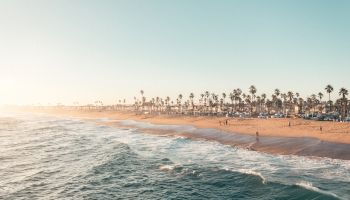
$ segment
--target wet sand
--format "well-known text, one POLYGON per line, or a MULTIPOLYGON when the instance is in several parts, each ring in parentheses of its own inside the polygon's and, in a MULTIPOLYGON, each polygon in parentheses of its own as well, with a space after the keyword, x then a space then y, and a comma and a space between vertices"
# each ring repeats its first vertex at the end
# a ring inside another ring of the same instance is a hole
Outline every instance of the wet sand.
POLYGON ((30 110, 30 112, 36 112, 82 118, 88 120, 94 120, 102 118, 107 118, 113 120, 134 120, 138 122, 144 122, 161 125, 171 125, 192 126, 197 128, 193 130, 171 129, 157 126, 150 128, 122 123, 117 121, 113 122, 97 122, 105 125, 132 128, 137 128, 143 131, 151 134, 170 135, 182 136, 197 139, 213 140, 224 144, 238 146, 253 150, 276 154, 285 154, 309 156, 325 157, 350 160, 350 123, 328 122, 322 122, 299 119, 227 119, 229 123, 225 126, 226 118, 206 117, 201 117, 150 115, 138 115, 134 113, 126 112, 105 111, 101 112, 95 111, 78 111, 56 110, 30 110), (259 137, 255 136, 258 131, 259 137))
POLYGON ((217 129, 207 128, 198 128, 192 129, 189 127, 177 126, 171 127, 164 125, 153 125, 152 128, 146 128, 141 124, 129 125, 125 125, 124 121, 120 122, 116 122, 102 123, 100 124, 107 125, 128 128, 137 128, 142 132, 153 134, 171 136, 181 136, 193 139, 215 141, 223 144, 241 147, 241 148, 273 154, 294 155, 306 156, 325 157, 339 159, 350 160, 350 144, 324 141, 317 138, 303 137, 287 137, 261 136, 257 137, 252 135, 228 132, 217 129))

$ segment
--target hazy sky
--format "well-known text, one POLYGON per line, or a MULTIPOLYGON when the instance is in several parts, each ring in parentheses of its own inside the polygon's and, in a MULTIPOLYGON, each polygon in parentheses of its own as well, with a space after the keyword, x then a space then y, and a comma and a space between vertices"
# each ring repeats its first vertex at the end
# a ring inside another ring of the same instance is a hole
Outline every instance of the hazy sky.
POLYGON ((327 1, 317 0, 266 1, 258 0, 227 1, 181 0, 174 1, 132 0, 97 0, 93 1, 63 0, 21 0, 0 0, 0 103, 24 104, 35 103, 62 103, 69 104, 75 101, 90 103, 96 100, 112 103, 121 98, 131 99, 139 94, 140 89, 145 90, 145 96, 176 96, 180 93, 187 97, 190 92, 194 92, 197 96, 205 90, 218 93, 229 92, 238 87, 246 90, 252 84, 256 85, 259 94, 263 92, 270 94, 276 88, 297 91, 303 95, 321 92, 327 83, 331 83, 337 92, 341 86, 350 89, 350 1, 344 0, 327 1))

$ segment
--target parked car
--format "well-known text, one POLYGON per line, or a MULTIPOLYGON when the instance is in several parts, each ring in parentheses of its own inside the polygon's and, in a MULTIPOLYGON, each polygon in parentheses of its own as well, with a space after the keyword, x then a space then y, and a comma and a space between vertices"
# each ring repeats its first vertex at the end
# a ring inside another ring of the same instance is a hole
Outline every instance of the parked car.
POLYGON ((240 113, 239 116, 241 118, 247 118, 251 117, 251 114, 247 112, 242 112, 244 113, 240 113))
POLYGON ((317 116, 316 114, 305 114, 303 117, 304 119, 309 120, 315 120, 317 116))
POLYGON ((333 115, 326 115, 323 120, 326 121, 334 121, 338 119, 338 117, 333 115))
POLYGON ((268 113, 259 113, 258 118, 264 119, 268 118, 268 113))
POLYGON ((282 113, 277 113, 272 116, 270 117, 275 118, 283 118, 286 116, 282 113))

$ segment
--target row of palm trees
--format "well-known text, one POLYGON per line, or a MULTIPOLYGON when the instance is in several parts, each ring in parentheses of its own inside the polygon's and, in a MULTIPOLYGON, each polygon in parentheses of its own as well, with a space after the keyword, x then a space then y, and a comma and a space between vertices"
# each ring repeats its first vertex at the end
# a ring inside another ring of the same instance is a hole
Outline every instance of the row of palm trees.
POLYGON ((168 96, 164 98, 156 97, 148 99, 144 96, 144 91, 140 90, 141 100, 134 96, 134 102, 133 106, 134 110, 144 112, 144 111, 162 113, 200 114, 217 115, 230 114, 238 112, 243 113, 247 113, 254 116, 260 113, 274 114, 275 113, 282 113, 286 115, 292 115, 308 113, 338 113, 343 117, 347 117, 349 114, 349 108, 350 104, 347 98, 348 94, 348 90, 344 88, 341 88, 338 93, 340 97, 333 102, 330 95, 334 92, 334 88, 330 85, 326 85, 324 89, 328 96, 328 100, 323 100, 324 94, 320 92, 316 94, 312 94, 305 98, 302 98, 298 92, 287 91, 282 93, 279 89, 275 89, 270 97, 265 94, 258 95, 256 87, 253 85, 248 88, 248 92, 244 93, 240 88, 233 89, 231 93, 226 93, 218 94, 207 91, 199 94, 197 103, 194 99, 195 97, 194 93, 190 93, 186 100, 182 94, 178 95, 176 99, 172 99, 168 96))

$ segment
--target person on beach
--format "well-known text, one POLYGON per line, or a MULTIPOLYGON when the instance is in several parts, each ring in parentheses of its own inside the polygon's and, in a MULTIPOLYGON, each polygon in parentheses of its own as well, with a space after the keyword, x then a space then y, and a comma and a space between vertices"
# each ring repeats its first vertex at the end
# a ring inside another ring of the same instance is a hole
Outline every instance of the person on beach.
POLYGON ((260 132, 256 131, 256 141, 259 142, 259 133, 260 132))
POLYGON ((291 122, 289 120, 288 124, 289 128, 291 126, 291 122))

